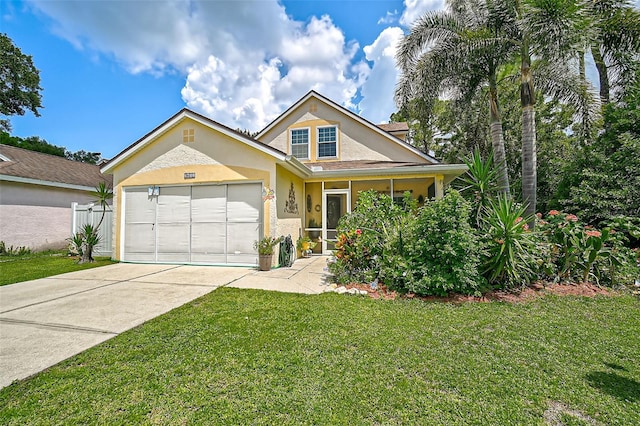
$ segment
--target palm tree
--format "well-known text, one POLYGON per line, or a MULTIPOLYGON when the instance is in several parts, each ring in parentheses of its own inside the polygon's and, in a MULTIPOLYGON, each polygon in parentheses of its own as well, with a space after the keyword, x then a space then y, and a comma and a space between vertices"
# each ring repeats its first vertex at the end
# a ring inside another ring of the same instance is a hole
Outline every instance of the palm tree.
POLYGON ((567 86, 568 79, 573 73, 566 65, 567 60, 579 49, 580 41, 578 34, 585 29, 585 21, 582 13, 584 6, 579 0, 505 0, 511 7, 517 17, 517 26, 520 32, 513 42, 519 45, 520 75, 520 96, 522 112, 522 196, 526 207, 525 214, 532 218, 536 211, 537 197, 537 175, 536 128, 535 119, 536 87, 532 70, 532 57, 538 58, 544 68, 552 71, 547 75, 557 77, 555 82, 546 84, 547 88, 556 88, 555 95, 560 94, 566 98, 582 99, 578 106, 582 114, 584 132, 589 128, 589 121, 590 102, 583 99, 589 99, 589 91, 585 82, 577 83, 575 79, 567 86), (567 73, 564 77, 553 71, 553 68, 567 73), (557 84, 564 80, 566 85, 557 84))
POLYGON ((510 41, 510 33, 515 31, 515 18, 501 2, 467 1, 450 1, 448 11, 431 12, 420 18, 399 46, 397 61, 402 72, 395 94, 396 101, 401 108, 415 98, 423 98, 427 108, 433 107, 434 100, 443 94, 468 104, 472 98, 487 93, 493 154, 499 170, 498 182, 500 191, 506 194, 510 193, 501 116, 498 100, 498 89, 497 74, 500 67, 509 61, 514 52, 514 45, 510 41))
POLYGON ((612 89, 622 97, 625 86, 630 86, 636 75, 634 69, 637 65, 640 53, 640 11, 632 6, 631 2, 627 0, 600 0, 586 3, 586 11, 595 30, 587 42, 588 47, 592 55, 598 72, 600 87, 600 97, 603 104, 609 103, 612 89))
POLYGON ((111 188, 107 186, 106 182, 100 182, 98 186, 95 188, 94 195, 96 198, 95 202, 101 207, 102 211, 101 219, 95 229, 99 229, 104 219, 106 212, 109 207, 109 202, 113 197, 113 193, 111 188))
POLYGON ((99 222, 95 227, 91 224, 86 224, 82 226, 81 231, 73 235, 71 239, 72 242, 76 247, 81 256, 81 257, 78 263, 89 263, 94 261, 92 256, 94 247, 99 243, 100 237, 98 233, 105 216, 106 212, 109 207, 109 202, 113 197, 113 193, 110 187, 107 186, 105 182, 100 182, 93 194, 96 198, 95 202, 102 208, 102 214, 99 222))

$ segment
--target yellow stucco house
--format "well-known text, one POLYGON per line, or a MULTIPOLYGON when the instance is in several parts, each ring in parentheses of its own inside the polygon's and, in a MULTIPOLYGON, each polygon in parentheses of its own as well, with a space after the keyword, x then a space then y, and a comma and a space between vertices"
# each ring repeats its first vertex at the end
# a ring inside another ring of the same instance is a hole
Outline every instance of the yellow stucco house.
POLYGON ((312 90, 253 138, 187 109, 183 109, 121 152, 102 167, 101 172, 113 175, 114 191, 113 258, 130 262, 255 265, 258 257, 252 243, 263 236, 291 235, 295 242, 301 234, 321 239, 315 251, 327 254, 334 248, 337 220, 355 207, 359 191, 373 189, 399 198, 407 190, 420 202, 432 197, 441 197, 445 186, 467 169, 463 164, 442 164, 405 142, 406 128, 395 126, 377 126, 312 90))

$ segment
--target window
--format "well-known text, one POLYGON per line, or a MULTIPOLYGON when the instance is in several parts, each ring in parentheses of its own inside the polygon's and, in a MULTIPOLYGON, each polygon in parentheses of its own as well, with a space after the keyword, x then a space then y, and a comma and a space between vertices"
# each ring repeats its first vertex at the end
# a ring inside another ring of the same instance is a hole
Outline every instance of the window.
POLYGON ((335 125, 330 127, 322 127, 318 128, 318 158, 322 158, 337 157, 337 129, 335 125))
POLYGON ((291 154, 295 157, 299 159, 309 159, 309 128, 303 129, 295 129, 291 130, 291 154))
POLYGON ((183 143, 194 142, 194 129, 184 129, 183 132, 183 143))

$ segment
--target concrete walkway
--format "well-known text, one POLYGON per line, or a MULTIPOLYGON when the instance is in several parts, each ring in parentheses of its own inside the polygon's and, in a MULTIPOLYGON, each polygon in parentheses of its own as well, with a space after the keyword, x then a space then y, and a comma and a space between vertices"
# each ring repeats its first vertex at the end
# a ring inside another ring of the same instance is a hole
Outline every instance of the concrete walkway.
POLYGON ((25 378, 125 331, 223 286, 312 294, 322 293, 327 287, 326 257, 315 256, 307 259, 298 259, 291 268, 283 268, 262 272, 250 268, 170 265, 127 264, 122 263, 35 280, 0 287, 0 389, 15 380, 25 378))

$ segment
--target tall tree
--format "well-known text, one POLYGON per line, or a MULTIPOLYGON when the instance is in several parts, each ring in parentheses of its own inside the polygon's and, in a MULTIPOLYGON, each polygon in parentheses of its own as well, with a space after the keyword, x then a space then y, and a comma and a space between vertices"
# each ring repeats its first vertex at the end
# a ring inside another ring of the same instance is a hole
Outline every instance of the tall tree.
MULTIPOLYGON (((39 72, 33 63, 31 56, 23 54, 19 48, 13 44, 12 40, 5 34, 0 34, 0 114, 7 116, 16 115, 24 115, 28 109, 36 116, 40 115, 38 109, 42 108, 40 80, 39 72)), ((10 130, 10 124, 8 119, 1 119, 0 124, 0 129, 10 130)))
POLYGON ((595 31, 584 32, 590 36, 587 44, 595 63, 598 74, 600 86, 600 97, 603 104, 609 104, 612 92, 624 97, 625 88, 630 86, 637 77, 636 69, 640 58, 640 11, 632 6, 631 2, 627 0, 601 0, 586 3, 586 10, 595 31))
MULTIPOLYGON (((576 36, 584 25, 584 20, 579 12, 584 7, 579 0, 505 0, 515 11, 520 32, 513 42, 519 45, 520 79, 520 96, 522 112, 522 196, 526 207, 525 214, 531 217, 536 212, 537 202, 537 157, 535 107, 536 101, 536 87, 532 65, 532 57, 539 58, 541 69, 548 69, 547 77, 558 76, 558 71, 573 74, 566 66, 569 56, 574 56, 579 40, 576 36)), ((554 79, 556 84, 547 83, 547 88, 554 88, 557 94, 588 98, 589 93, 582 84, 557 85, 563 81, 562 77, 554 79)), ((585 127, 588 127, 588 114, 584 113, 585 127)))
POLYGON ((497 74, 499 67, 507 62, 513 54, 514 47, 510 40, 510 33, 515 31, 515 16, 500 2, 468 1, 450 1, 448 10, 429 13, 419 19, 400 45, 397 56, 402 75, 395 94, 396 101, 401 108, 415 98, 423 98, 425 107, 432 109, 436 99, 443 94, 467 105, 479 96, 486 95, 490 119, 491 138, 495 161, 499 168, 499 189, 506 194, 510 193, 503 134, 501 113, 498 100, 497 74))

